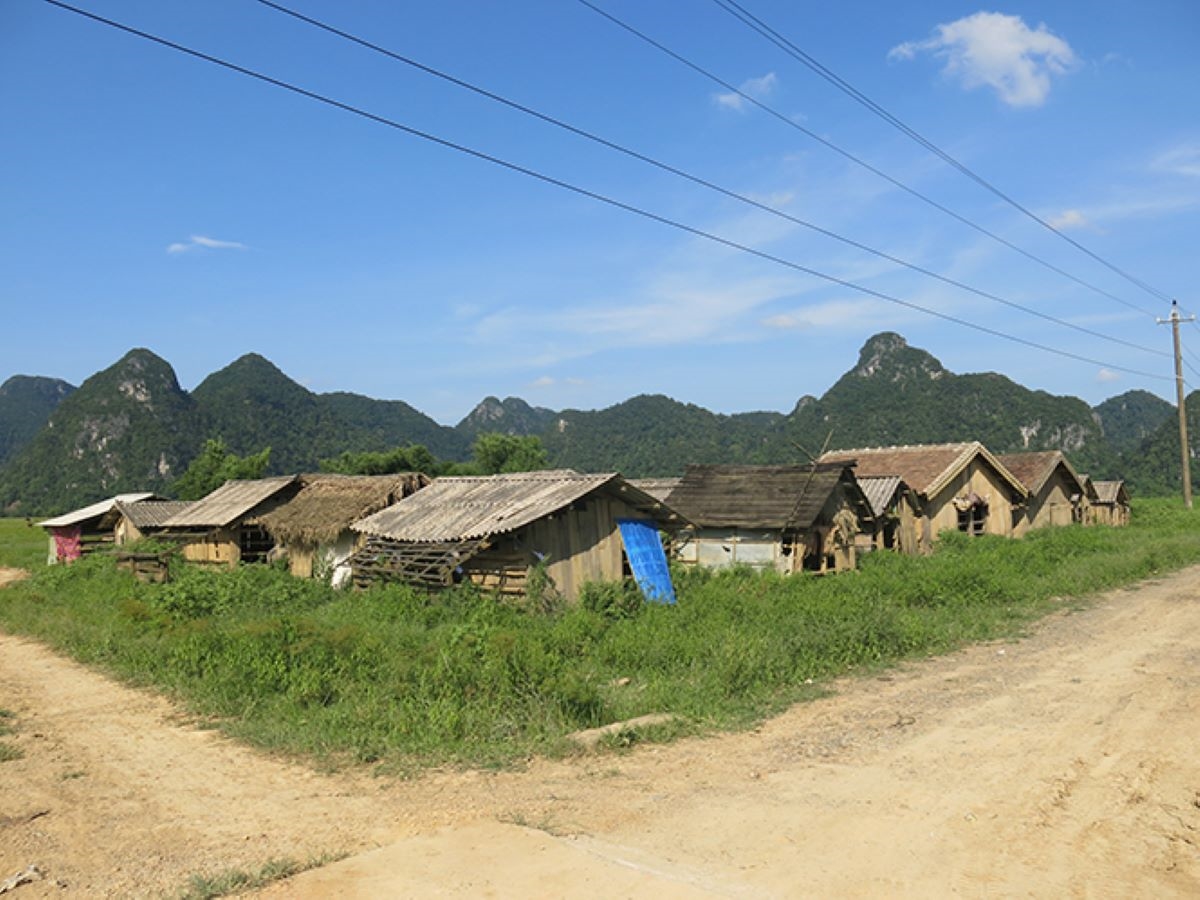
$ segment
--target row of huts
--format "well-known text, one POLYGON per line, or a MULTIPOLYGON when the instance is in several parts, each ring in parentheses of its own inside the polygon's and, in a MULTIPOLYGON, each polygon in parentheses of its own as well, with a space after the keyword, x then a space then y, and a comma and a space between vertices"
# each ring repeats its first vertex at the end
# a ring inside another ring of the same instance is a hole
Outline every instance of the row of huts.
POLYGON ((671 599, 665 548, 680 564, 713 567, 743 565, 782 572, 831 572, 855 568, 859 554, 877 549, 926 554, 942 530, 1019 537, 1038 526, 1128 523, 1128 496, 1121 482, 1095 482, 1077 473, 1058 450, 993 456, 980 442, 833 451, 806 465, 770 466, 693 465, 678 479, 627 480, 617 473, 589 474, 560 470, 481 477, 430 478, 418 473, 377 476, 302 475, 229 482, 198 502, 181 503, 146 494, 126 494, 41 523, 51 535, 51 561, 69 560, 95 549, 150 536, 178 543, 185 558, 198 563, 227 564, 285 558, 293 575, 326 578, 336 585, 392 579, 434 588, 468 580, 501 593, 524 592, 532 572, 540 570, 567 599, 576 598, 584 583, 634 576, 649 598, 671 599))

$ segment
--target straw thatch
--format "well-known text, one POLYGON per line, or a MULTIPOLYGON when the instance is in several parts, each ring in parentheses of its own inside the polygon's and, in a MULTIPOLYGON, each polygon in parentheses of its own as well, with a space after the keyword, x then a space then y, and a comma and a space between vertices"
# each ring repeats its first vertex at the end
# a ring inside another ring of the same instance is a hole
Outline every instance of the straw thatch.
POLYGON ((430 479, 422 473, 396 473, 376 476, 354 476, 325 474, 301 476, 302 488, 291 500, 254 520, 254 524, 261 524, 278 540, 286 544, 315 545, 331 543, 354 522, 385 508, 430 484, 430 479))

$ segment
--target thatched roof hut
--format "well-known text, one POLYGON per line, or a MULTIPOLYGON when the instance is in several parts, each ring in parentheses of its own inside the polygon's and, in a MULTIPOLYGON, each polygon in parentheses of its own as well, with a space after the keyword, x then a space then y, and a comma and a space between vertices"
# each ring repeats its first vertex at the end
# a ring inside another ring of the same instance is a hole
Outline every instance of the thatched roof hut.
POLYGON ((336 587, 346 584, 350 579, 349 558, 366 539, 350 529, 352 523, 386 508, 430 484, 430 479, 422 473, 396 473, 376 476, 354 476, 330 474, 300 475, 301 489, 287 502, 251 520, 271 533, 279 551, 287 555, 290 572, 298 577, 327 576, 336 587))
POLYGON ((301 488, 297 494, 284 504, 255 519, 283 545, 316 545, 333 543, 354 522, 385 508, 430 484, 431 478, 421 473, 398 473, 389 475, 361 476, 318 474, 300 476, 301 488))

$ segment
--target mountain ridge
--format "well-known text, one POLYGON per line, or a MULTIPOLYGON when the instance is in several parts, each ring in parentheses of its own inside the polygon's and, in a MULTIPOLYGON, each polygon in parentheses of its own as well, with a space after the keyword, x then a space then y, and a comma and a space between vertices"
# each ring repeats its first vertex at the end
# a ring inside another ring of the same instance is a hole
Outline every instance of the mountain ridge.
MULTIPOLYGON (((1108 478, 1129 474, 1159 488, 1171 474, 1139 468, 1138 448, 1149 441, 1170 442, 1163 424, 1175 407, 1145 391, 1129 391, 1090 408, 1082 399, 1031 390, 995 372, 956 374, 894 332, 880 332, 864 342, 856 363, 820 397, 802 395, 789 413, 766 411, 721 414, 659 394, 642 394, 599 410, 555 410, 533 406, 520 398, 487 396, 454 426, 441 425, 404 401, 375 399, 348 392, 312 393, 260 354, 248 353, 206 377, 191 393, 181 390, 169 363, 139 347, 62 399, 37 434, 0 469, 0 508, 16 512, 90 501, 112 488, 163 490, 198 451, 206 437, 221 437, 232 452, 247 455, 271 446, 271 472, 315 470, 318 461, 346 451, 383 450, 409 443, 422 444, 441 459, 465 460, 475 437, 489 431, 541 438, 553 465, 589 471, 620 471, 631 477, 677 475, 688 462, 777 464, 807 460, 827 445, 833 449, 978 439, 997 452, 1062 448, 1078 468, 1108 478), (108 446, 132 430, 146 443, 161 443, 155 468, 131 448, 116 456, 108 446), (167 420, 155 421, 155 404, 161 405, 167 420), (65 430, 74 433, 74 444, 60 438, 65 430), (126 467, 143 479, 135 485, 126 467)), ((1169 465, 1169 453, 1156 451, 1159 468, 1169 465)))

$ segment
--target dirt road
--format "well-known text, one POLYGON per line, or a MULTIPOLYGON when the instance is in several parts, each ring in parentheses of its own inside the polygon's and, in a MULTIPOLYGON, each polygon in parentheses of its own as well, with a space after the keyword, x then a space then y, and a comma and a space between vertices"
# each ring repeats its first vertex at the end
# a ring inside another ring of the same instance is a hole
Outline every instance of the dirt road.
POLYGON ((1200 610, 1200 567, 1105 597, 1089 609, 1053 615, 1021 642, 983 645, 878 677, 840 681, 831 697, 793 709, 753 732, 563 761, 535 761, 520 773, 436 772, 411 781, 390 782, 360 774, 324 775, 270 758, 188 725, 166 700, 113 683, 28 641, 0 634, 0 707, 14 712, 22 758, 0 764, 0 878, 35 863, 48 879, 17 888, 14 897, 162 895, 177 890, 191 874, 258 868, 269 859, 340 851, 355 855, 265 890, 270 897, 556 897, 1029 896, 1050 897, 1200 896, 1200 610))

